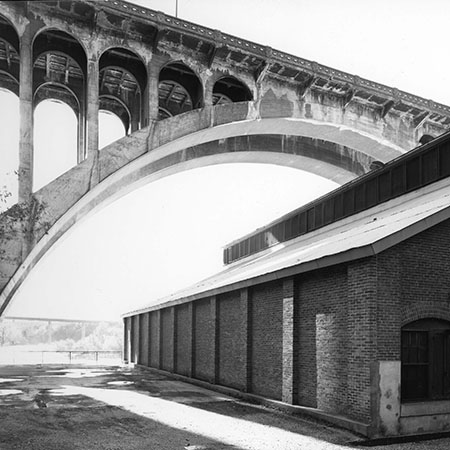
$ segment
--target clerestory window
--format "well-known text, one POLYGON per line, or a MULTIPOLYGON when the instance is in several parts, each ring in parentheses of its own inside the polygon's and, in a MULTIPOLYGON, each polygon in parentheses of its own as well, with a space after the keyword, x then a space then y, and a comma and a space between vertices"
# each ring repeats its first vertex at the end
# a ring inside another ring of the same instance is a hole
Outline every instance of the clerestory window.
POLYGON ((416 401, 429 400, 450 399, 450 322, 433 319, 422 319, 406 325, 402 328, 401 337, 401 391, 402 401, 416 401))

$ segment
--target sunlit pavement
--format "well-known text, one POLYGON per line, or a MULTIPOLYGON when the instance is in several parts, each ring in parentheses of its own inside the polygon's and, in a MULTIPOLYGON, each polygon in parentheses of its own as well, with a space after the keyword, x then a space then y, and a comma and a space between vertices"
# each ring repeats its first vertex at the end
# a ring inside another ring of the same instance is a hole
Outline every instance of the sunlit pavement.
MULTIPOLYGON (((122 367, 38 366, 0 366, 0 449, 59 449, 171 449, 210 450, 231 449, 331 449, 364 448, 356 443, 360 438, 346 431, 243 402, 221 394, 168 378, 157 373, 122 367)), ((397 444, 371 448, 426 449, 450 449, 450 439, 439 440, 397 444)))

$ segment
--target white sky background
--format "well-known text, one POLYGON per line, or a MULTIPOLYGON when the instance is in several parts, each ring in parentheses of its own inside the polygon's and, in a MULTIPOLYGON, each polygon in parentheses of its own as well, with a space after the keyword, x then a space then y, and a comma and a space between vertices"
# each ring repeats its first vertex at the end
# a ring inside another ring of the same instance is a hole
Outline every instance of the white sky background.
MULTIPOLYGON (((159 298, 220 270, 222 254, 221 246, 332 188, 333 184, 297 170, 272 166, 241 164, 198 169, 169 177, 135 191, 80 223, 37 265, 16 295, 6 314, 29 316, 115 319, 121 313, 143 304, 151 304, 159 298)), ((450 14, 450 2, 446 0, 339 0, 179 0, 178 17, 194 22, 379 82, 446 104, 450 104, 450 64, 448 54, 450 14)), ((143 0, 136 3, 174 15, 175 0, 143 0)))

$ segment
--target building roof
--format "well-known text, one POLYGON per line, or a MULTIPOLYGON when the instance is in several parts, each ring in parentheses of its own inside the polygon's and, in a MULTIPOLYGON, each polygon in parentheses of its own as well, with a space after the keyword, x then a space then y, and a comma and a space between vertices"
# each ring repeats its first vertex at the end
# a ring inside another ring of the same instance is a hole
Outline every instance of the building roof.
POLYGON ((270 248, 265 251, 240 260, 228 266, 225 270, 194 285, 162 299, 155 305, 125 314, 127 316, 159 309, 161 305, 170 306, 269 281, 377 254, 445 220, 450 218, 450 177, 439 181, 361 212, 299 237, 270 248))

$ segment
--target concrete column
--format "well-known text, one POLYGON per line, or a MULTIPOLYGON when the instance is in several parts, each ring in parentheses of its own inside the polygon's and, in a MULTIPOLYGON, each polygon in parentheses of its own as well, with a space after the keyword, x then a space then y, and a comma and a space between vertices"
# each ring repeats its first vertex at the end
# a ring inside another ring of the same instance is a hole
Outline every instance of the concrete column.
POLYGON ((283 279, 283 319, 282 376, 282 401, 291 404, 297 403, 297 357, 298 353, 296 348, 297 338, 296 334, 297 330, 296 321, 296 307, 294 295, 294 278, 283 279))
POLYGON ((33 81, 32 42, 31 30, 28 25, 20 39, 20 86, 19 90, 20 106, 20 130, 19 153, 19 202, 28 201, 32 193, 33 177, 33 81))
POLYGON ((154 55, 148 65, 148 79, 147 88, 144 93, 144 115, 145 113, 144 125, 148 126, 152 121, 157 120, 158 116, 159 98, 159 74, 163 63, 160 58, 154 55))
POLYGON ((242 387, 248 393, 251 389, 251 348, 250 323, 249 325, 250 317, 250 306, 251 304, 249 296, 249 290, 246 288, 240 290, 241 323, 239 328, 242 330, 242 366, 243 370, 242 374, 244 378, 242 381, 242 387))
POLYGON ((203 93, 204 98, 203 98, 205 107, 206 106, 212 106, 213 102, 213 88, 217 77, 213 77, 209 76, 204 82, 203 93))
POLYGON ((99 105, 99 64, 97 56, 95 55, 89 57, 88 65, 87 80, 86 107, 87 135, 87 157, 96 157, 99 149, 99 127, 98 123, 99 105))
POLYGON ((216 295, 210 298, 210 302, 211 321, 212 329, 212 346, 214 354, 214 376, 210 383, 217 384, 219 381, 219 331, 218 310, 217 306, 218 304, 216 295))

